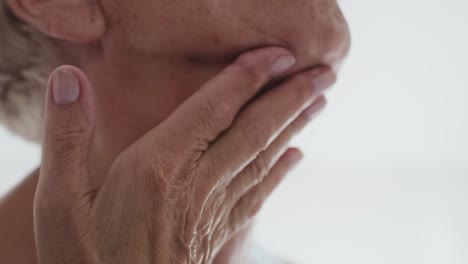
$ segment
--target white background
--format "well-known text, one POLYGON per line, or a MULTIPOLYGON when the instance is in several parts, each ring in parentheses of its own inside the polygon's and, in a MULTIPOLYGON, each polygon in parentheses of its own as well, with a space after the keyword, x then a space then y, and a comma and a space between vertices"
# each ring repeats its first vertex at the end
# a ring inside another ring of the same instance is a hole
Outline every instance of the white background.
MULTIPOLYGON (((379 263, 420 264, 468 264, 468 103, 468 8, 468 0, 353 0, 340 3, 351 27, 353 42, 351 54, 341 74, 340 82, 330 94, 328 109, 294 142, 307 154, 306 159, 271 198, 259 218, 255 233, 256 239, 267 248, 303 263, 335 264, 348 263, 371 264, 379 263)), ((0 129, 0 194, 10 188, 39 162, 39 148, 28 144, 0 129)))

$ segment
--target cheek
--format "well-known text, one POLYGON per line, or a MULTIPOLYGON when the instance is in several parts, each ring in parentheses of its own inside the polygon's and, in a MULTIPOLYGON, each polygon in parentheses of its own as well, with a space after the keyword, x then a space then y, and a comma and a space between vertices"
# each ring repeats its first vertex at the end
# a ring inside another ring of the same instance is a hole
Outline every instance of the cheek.
POLYGON ((143 0, 135 2, 132 0, 102 0, 102 5, 107 17, 107 25, 108 29, 105 38, 105 45, 117 50, 126 50, 129 52, 143 53, 145 55, 152 55, 156 51, 160 50, 166 45, 165 42, 172 42, 167 33, 172 31, 174 14, 164 8, 159 6, 162 1, 153 1, 143 0))
POLYGON ((349 29, 344 17, 336 1, 332 0, 256 0, 249 10, 241 7, 247 5, 248 0, 239 0, 246 3, 240 6, 234 3, 229 7, 235 12, 238 19, 251 28, 257 30, 258 35, 262 35, 277 40, 279 44, 284 44, 289 47, 294 53, 310 63, 311 61, 334 65, 338 64, 347 55, 350 45, 350 38, 349 29))

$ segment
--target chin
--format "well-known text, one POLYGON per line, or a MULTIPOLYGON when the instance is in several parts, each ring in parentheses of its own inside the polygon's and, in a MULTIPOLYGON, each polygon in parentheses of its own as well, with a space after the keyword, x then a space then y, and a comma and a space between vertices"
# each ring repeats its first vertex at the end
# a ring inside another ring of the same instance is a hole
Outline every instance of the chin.
POLYGON ((338 70, 340 66, 349 53, 350 47, 350 35, 348 26, 344 20, 339 24, 330 24, 319 29, 312 30, 308 31, 307 28, 295 31, 288 32, 280 38, 287 43, 285 47, 289 49, 296 57, 297 60, 296 69, 303 69, 322 65, 326 65, 336 70, 338 70))

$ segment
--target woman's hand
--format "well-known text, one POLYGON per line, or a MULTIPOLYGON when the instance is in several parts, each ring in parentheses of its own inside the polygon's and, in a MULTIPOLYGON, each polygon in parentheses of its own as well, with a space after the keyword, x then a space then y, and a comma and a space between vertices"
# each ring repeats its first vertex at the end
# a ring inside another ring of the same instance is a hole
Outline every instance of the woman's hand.
POLYGON ((61 67, 53 73, 48 87, 46 109, 46 137, 44 141, 42 166, 34 204, 35 236, 39 263, 211 263, 222 246, 255 215, 283 177, 302 157, 299 150, 286 148, 293 133, 287 131, 298 131, 324 102, 320 92, 334 82, 334 76, 329 69, 315 69, 296 75, 253 101, 248 103, 267 83, 287 70, 293 63, 288 52, 280 48, 267 48, 249 52, 207 83, 172 114, 169 118, 122 152, 114 162, 103 185, 93 190, 88 172, 88 155, 92 140, 95 122, 90 84, 82 72, 70 66, 61 67))

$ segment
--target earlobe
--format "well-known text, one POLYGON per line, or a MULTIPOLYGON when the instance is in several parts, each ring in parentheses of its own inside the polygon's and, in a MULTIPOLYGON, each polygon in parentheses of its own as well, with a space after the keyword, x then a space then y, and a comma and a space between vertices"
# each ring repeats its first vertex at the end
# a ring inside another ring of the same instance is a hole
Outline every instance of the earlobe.
POLYGON ((8 5, 17 16, 43 33, 51 37, 76 43, 86 43, 95 41, 101 38, 106 29, 105 19, 97 0, 6 0, 8 5))

